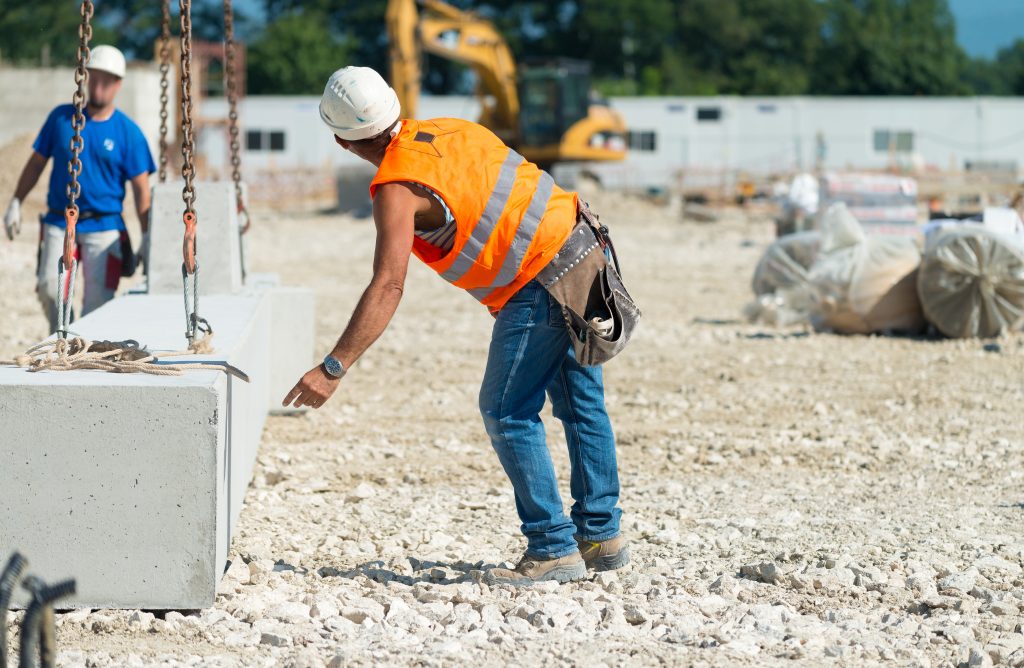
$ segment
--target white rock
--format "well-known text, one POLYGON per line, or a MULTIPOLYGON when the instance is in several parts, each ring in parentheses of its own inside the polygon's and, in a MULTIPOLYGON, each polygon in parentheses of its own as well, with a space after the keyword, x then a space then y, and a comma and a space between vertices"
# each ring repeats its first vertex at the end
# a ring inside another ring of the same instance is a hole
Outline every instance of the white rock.
POLYGON ((267 613, 271 617, 285 623, 290 623, 294 624, 309 621, 311 611, 310 606, 294 601, 286 601, 270 608, 267 613))
POLYGON ((332 599, 323 597, 317 599, 312 605, 309 612, 310 616, 323 619, 337 616, 340 610, 338 604, 332 599))
POLYGON ((246 585, 250 583, 250 570, 249 565, 244 562, 241 558, 236 557, 231 563, 224 575, 224 579, 246 585))
POLYGON ((991 555, 980 559, 974 563, 974 568, 981 570, 988 569, 1000 571, 1004 571, 1011 574, 1017 574, 1021 572, 1021 567, 1017 564, 995 555, 991 555))
POLYGON ((993 615, 1002 616, 1016 616, 1019 611, 1018 606, 1011 602, 1007 601, 994 601, 986 607, 993 615))
POLYGON ((345 500, 356 502, 368 499, 374 497, 377 493, 374 487, 365 482, 362 482, 349 492, 345 500))
POLYGON ((384 607, 380 604, 373 600, 364 598, 352 603, 342 605, 341 612, 341 616, 355 623, 360 624, 368 619, 374 622, 378 622, 384 619, 384 607))
POLYGON ((253 629, 248 629, 240 631, 228 633, 224 638, 224 644, 229 647, 248 647, 258 645, 262 638, 262 633, 253 629))
POLYGON ((938 585, 939 590, 956 590, 965 593, 969 592, 974 588, 978 573, 976 569, 971 569, 960 573, 953 574, 939 580, 938 585))

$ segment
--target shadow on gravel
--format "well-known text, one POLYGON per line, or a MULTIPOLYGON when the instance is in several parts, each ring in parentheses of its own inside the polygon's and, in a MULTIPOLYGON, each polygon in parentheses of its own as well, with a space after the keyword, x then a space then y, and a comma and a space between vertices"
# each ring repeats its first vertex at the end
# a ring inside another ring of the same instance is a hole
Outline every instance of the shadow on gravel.
POLYGON ((781 340, 790 339, 807 338, 810 334, 805 331, 799 331, 797 332, 779 332, 775 333, 767 332, 758 332, 744 335, 744 338, 751 340, 781 340))
POLYGON ((745 321, 738 319, 714 318, 696 317, 691 320, 691 324, 700 324, 720 326, 737 325, 745 324, 745 321))
POLYGON ((453 584, 479 581, 484 571, 496 565, 480 561, 472 563, 462 561, 446 562, 422 561, 414 557, 408 558, 413 574, 400 574, 389 568, 385 562, 378 560, 362 563, 351 569, 341 570, 327 565, 316 570, 321 577, 340 577, 352 579, 362 576, 381 583, 396 582, 410 586, 420 582, 439 584, 453 584))

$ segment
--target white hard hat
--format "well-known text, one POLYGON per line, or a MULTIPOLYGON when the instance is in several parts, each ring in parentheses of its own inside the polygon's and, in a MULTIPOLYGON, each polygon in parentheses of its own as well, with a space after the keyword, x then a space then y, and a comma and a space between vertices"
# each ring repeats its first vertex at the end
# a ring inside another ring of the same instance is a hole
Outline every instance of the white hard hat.
POLYGON ((126 61, 122 52, 114 46, 106 45, 98 45, 90 50, 90 56, 85 67, 92 69, 104 71, 121 78, 125 77, 126 69, 126 61))
POLYGON ((375 70, 365 67, 354 67, 350 66, 335 71, 328 80, 319 107, 321 119, 341 139, 352 141, 370 138, 386 130, 400 117, 400 105, 396 93, 375 70))

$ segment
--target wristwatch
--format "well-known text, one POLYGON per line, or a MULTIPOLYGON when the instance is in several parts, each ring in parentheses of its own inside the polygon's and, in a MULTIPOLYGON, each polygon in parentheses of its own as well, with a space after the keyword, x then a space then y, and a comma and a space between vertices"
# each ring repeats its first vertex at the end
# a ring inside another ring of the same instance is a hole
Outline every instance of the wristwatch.
POLYGON ((346 374, 347 370, 341 361, 329 354, 324 359, 322 365, 325 371, 331 376, 340 379, 346 374))

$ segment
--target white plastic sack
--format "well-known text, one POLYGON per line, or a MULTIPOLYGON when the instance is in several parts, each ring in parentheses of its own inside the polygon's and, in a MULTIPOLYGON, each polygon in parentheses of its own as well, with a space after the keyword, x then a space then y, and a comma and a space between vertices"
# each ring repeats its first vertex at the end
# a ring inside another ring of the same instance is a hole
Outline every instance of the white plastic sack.
POLYGON ((821 234, 816 230, 796 233, 780 237, 768 247, 755 269, 752 284, 755 295, 762 295, 776 292, 780 289, 807 283, 809 269, 819 254, 821 243, 821 234))
POLYGON ((809 173, 800 173, 794 177, 789 188, 788 201, 793 208, 802 210, 807 214, 811 215, 817 212, 819 204, 819 180, 809 173))
POLYGON ((1024 321, 1024 244, 1019 238, 1003 235, 977 224, 965 224, 944 231, 933 240, 923 260, 918 281, 918 290, 926 318, 944 334, 953 338, 994 337, 1008 331, 1019 329, 1024 321))
POLYGON ((816 328, 851 334, 894 331, 917 332, 923 328, 924 321, 917 293, 915 273, 921 256, 913 240, 901 237, 868 237, 843 203, 833 204, 824 216, 820 231, 784 237, 775 242, 762 257, 754 276, 754 289, 759 297, 745 310, 749 318, 772 324, 812 323, 816 328))

